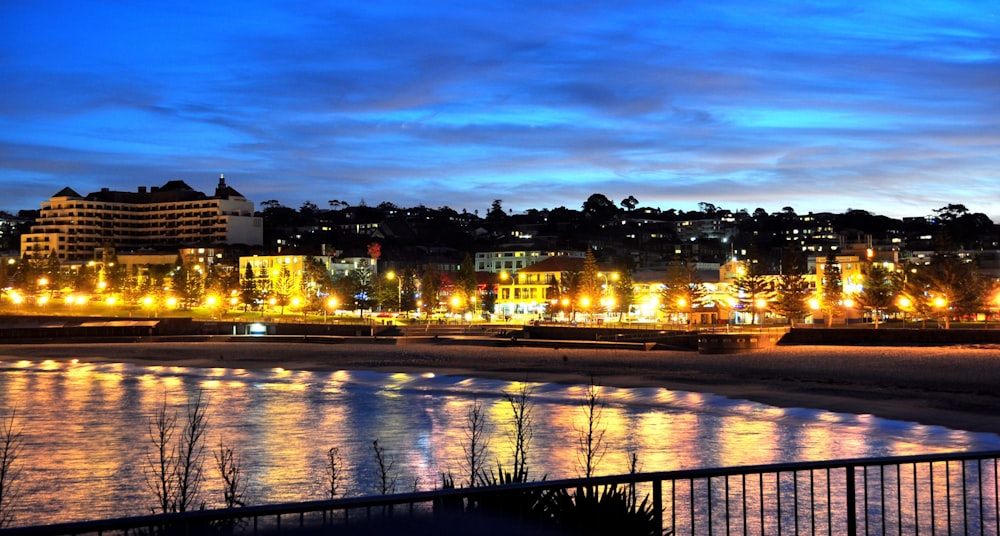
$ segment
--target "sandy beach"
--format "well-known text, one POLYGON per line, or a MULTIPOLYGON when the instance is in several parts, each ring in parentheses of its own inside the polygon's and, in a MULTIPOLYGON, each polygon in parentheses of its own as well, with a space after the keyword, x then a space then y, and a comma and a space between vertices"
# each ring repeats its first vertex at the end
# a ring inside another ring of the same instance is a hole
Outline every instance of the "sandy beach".
POLYGON ((1000 434, 1000 347, 864 347, 786 346, 737 354, 705 355, 692 352, 615 350, 552 349, 435 344, 396 345, 382 344, 327 344, 256 342, 158 342, 152 343, 0 345, 0 361, 57 359, 216 368, 276 368, 322 371, 364 369, 392 372, 429 372, 535 382, 590 383, 623 387, 658 386, 666 389, 712 393, 731 398, 751 400, 785 408, 801 407, 875 416, 963 430, 1000 434))

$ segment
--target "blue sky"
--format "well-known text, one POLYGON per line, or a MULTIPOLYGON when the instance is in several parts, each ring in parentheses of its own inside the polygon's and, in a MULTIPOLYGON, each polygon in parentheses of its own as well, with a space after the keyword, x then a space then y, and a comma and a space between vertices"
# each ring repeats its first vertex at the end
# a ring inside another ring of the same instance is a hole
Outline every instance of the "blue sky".
POLYGON ((34 208, 66 185, 83 194, 106 187, 125 191, 181 178, 196 189, 212 192, 219 176, 257 203, 273 199, 295 208, 307 200, 326 208, 329 200, 467 209, 484 215, 495 198, 507 209, 578 207, 594 192, 617 202, 633 194, 641 205, 694 210, 701 201, 732 210, 869 211, 894 217, 927 215, 952 202, 1000 221, 1000 1, 897 2, 622 1, 388 2, 265 0, 170 2, 6 0, 0 8, 0 210, 34 208))

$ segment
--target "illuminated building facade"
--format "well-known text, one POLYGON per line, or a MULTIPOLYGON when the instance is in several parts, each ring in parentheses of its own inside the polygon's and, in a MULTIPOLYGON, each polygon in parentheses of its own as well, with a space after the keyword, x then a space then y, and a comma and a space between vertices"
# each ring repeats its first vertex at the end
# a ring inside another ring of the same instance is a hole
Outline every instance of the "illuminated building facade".
POLYGON ((195 190, 180 180, 170 181, 160 187, 139 187, 137 192, 123 192, 106 189, 82 196, 67 186, 43 203, 36 223, 21 238, 21 256, 41 258, 52 256, 64 262, 94 258, 98 250, 113 248, 119 251, 179 247, 190 245, 233 244, 258 245, 263 244, 263 225, 261 217, 255 217, 253 203, 225 183, 222 176, 212 197, 195 190))

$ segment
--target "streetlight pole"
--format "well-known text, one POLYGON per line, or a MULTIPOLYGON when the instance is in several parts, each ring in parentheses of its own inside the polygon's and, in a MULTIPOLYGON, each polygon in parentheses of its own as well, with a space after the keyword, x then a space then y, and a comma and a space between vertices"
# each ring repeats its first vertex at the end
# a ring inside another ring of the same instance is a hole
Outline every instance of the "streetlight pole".
POLYGON ((397 274, 393 271, 389 271, 386 275, 387 279, 391 280, 395 279, 397 282, 397 312, 402 312, 401 293, 402 277, 397 277, 397 274))

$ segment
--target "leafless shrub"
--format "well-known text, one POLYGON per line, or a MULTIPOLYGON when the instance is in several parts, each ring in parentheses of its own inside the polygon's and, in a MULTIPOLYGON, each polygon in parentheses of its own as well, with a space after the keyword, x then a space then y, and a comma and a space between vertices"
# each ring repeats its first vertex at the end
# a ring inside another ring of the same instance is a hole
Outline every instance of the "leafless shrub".
POLYGON ((0 419, 0 528, 10 525, 14 519, 13 511, 19 496, 17 486, 20 473, 16 463, 23 448, 23 440, 22 429, 15 424, 16 410, 12 410, 9 414, 0 419))

